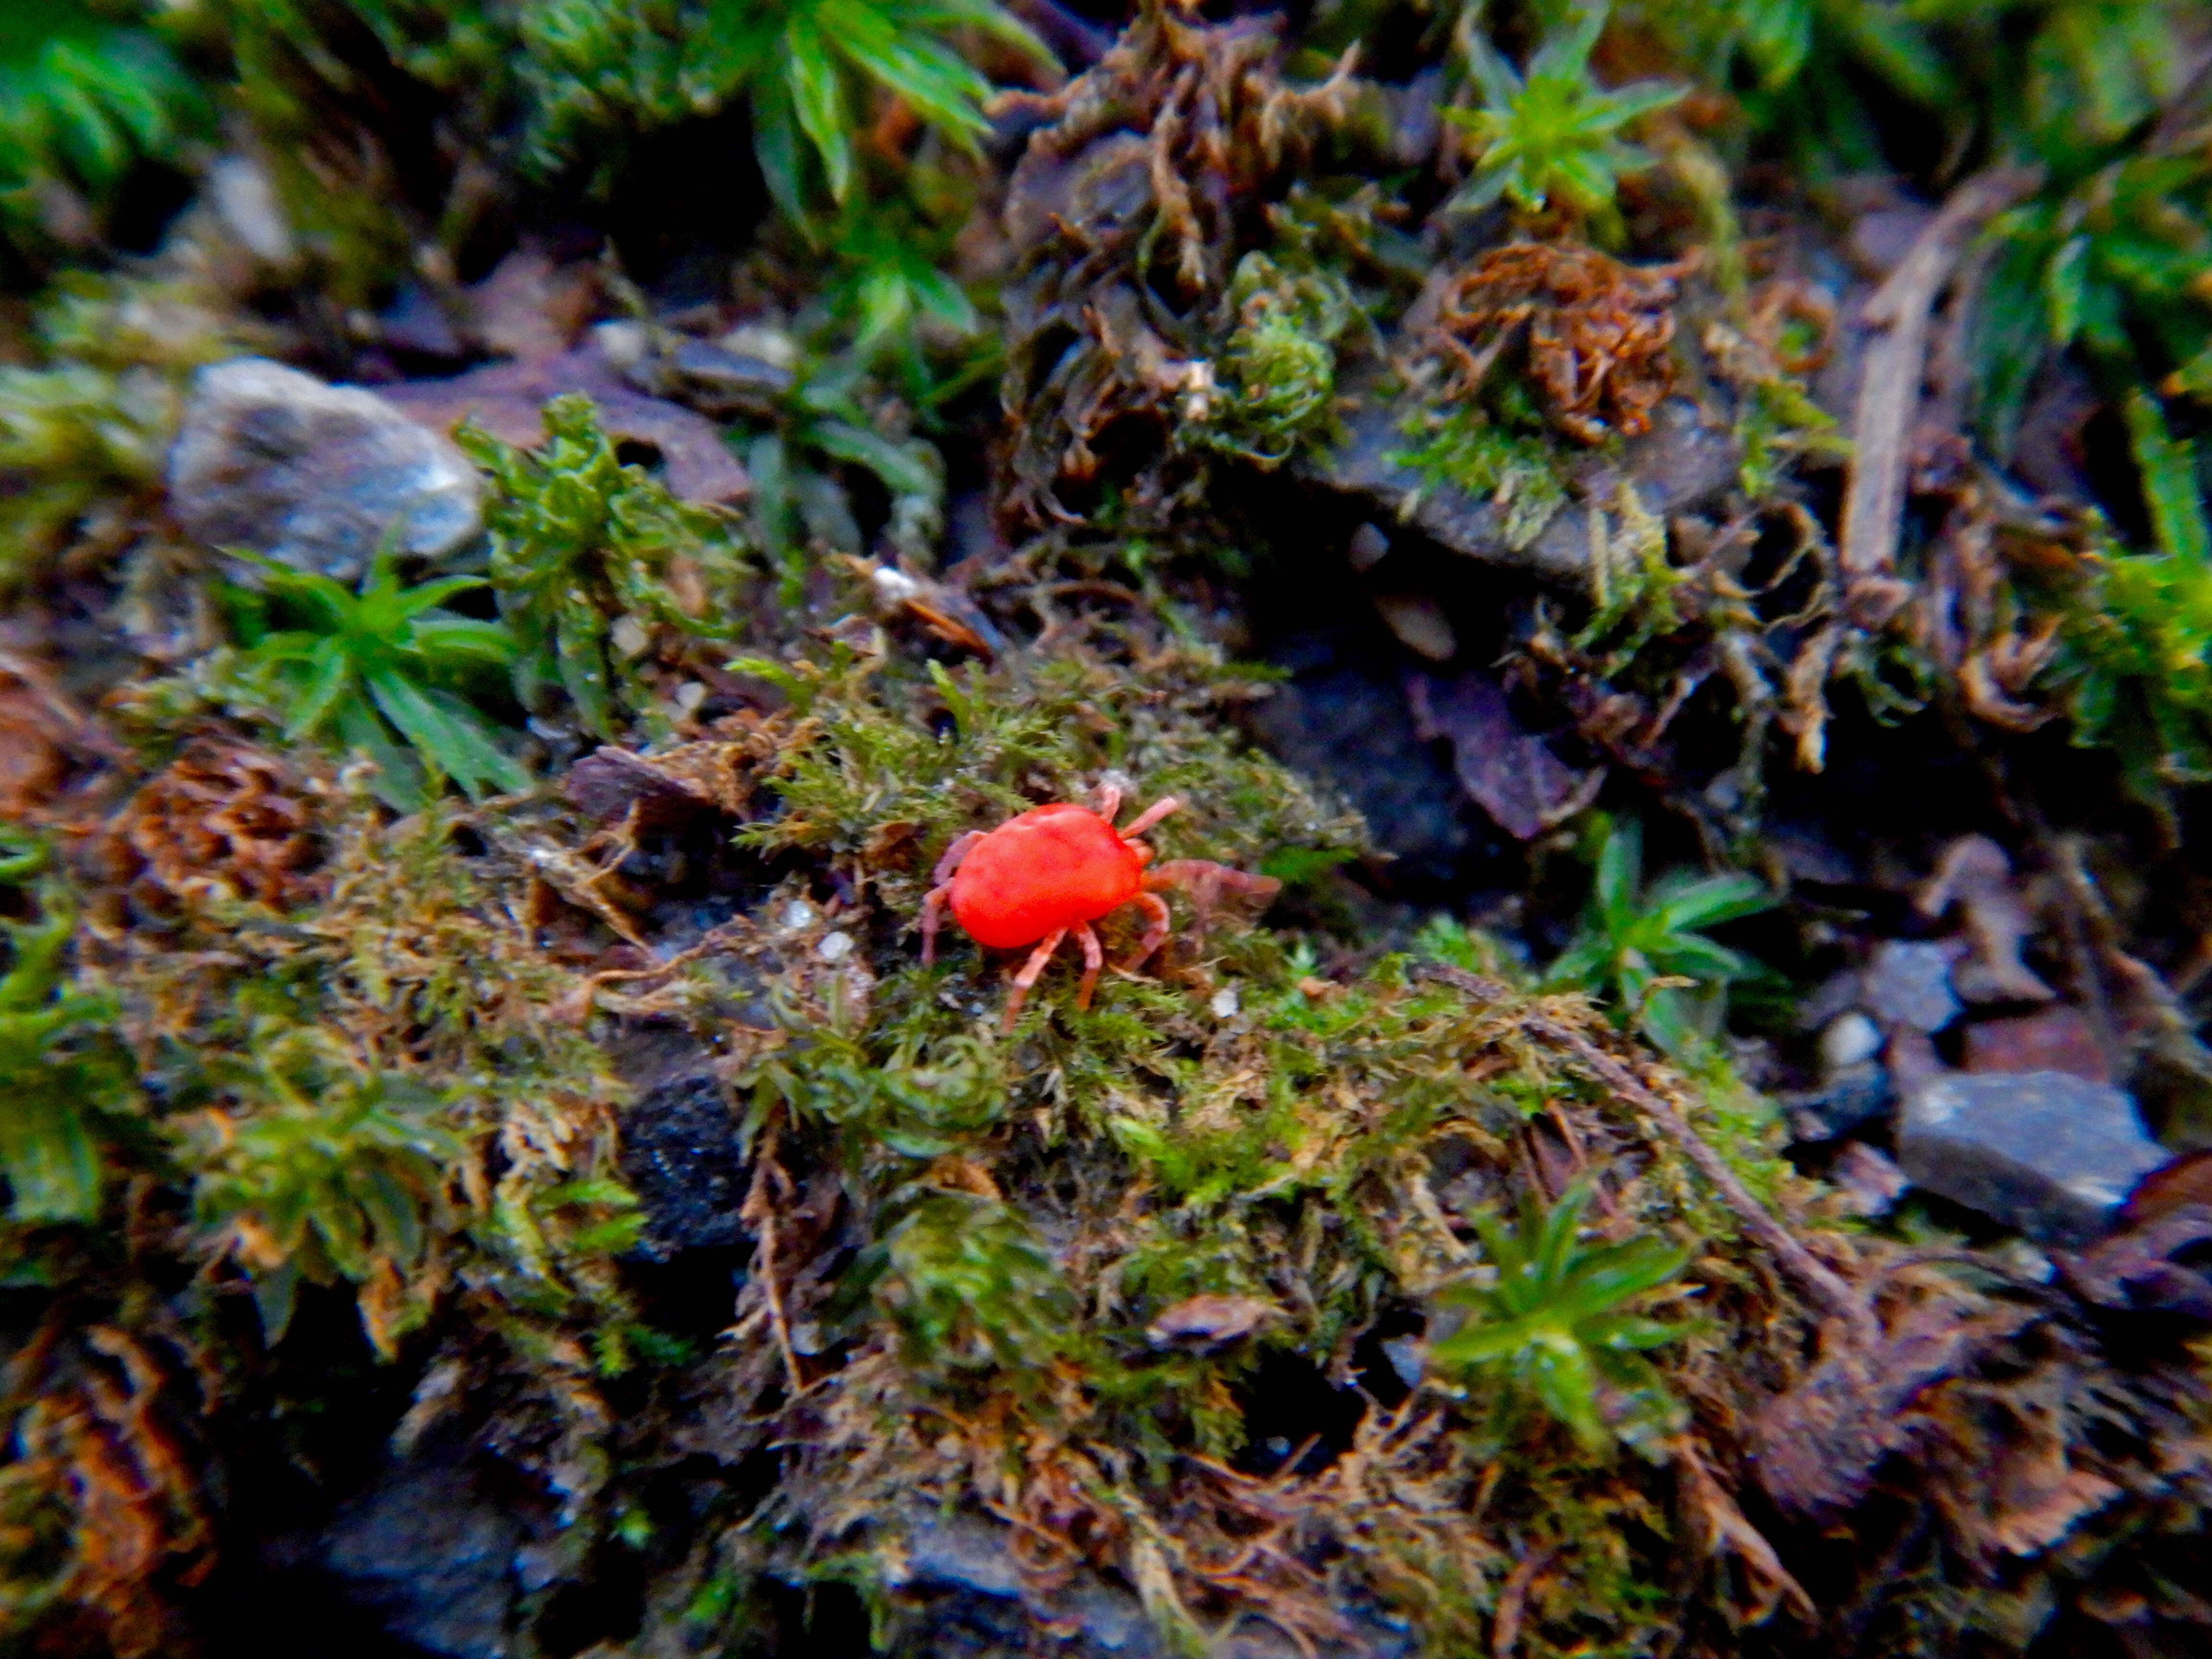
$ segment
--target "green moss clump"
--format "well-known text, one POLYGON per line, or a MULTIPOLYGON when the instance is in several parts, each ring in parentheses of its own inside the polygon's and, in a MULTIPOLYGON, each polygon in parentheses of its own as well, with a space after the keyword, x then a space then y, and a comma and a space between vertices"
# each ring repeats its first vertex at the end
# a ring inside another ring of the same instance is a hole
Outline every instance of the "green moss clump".
POLYGON ((137 1088, 112 1039, 112 1000, 95 991, 76 990, 68 984, 67 953, 77 924, 76 905, 64 884, 47 871, 48 849, 22 831, 0 828, 0 886, 28 890, 36 904, 36 920, 0 920, 9 948, 4 974, 0 974, 0 1093, 9 1103, 0 1120, 0 1171, 7 1182, 9 1221, 19 1224, 93 1221, 100 1212, 105 1163, 99 1143, 111 1122, 133 1112, 137 1088))
POLYGON ((2139 390, 2125 407, 2135 453, 2152 520, 2156 551, 2129 553, 2109 544, 2088 556, 2084 580, 2060 602, 2061 650, 2056 674, 2067 694, 2077 742, 2113 750, 2137 796, 2169 811, 2176 787, 2212 781, 2212 531, 2203 504, 2195 446, 2171 436, 2156 400, 2139 390))
MULTIPOLYGON (((997 1029, 1003 988, 957 930, 925 969, 909 928, 937 850, 952 836, 1044 799, 1075 799, 1110 765, 1145 799, 1173 789, 1190 808, 1159 826, 1164 853, 1253 863, 1277 846, 1341 846, 1352 833, 1280 769, 1224 738, 1209 711, 1237 677, 1187 652, 1148 658, 1142 672, 1089 654, 957 674, 849 654, 817 664, 743 663, 790 698, 763 781, 779 809, 739 832, 745 845, 830 874, 835 915, 788 883, 762 906, 734 948, 766 976, 769 1018, 731 1074, 790 1192, 833 1177, 869 1240, 829 1284, 793 1263, 739 1302, 748 1342, 789 1333, 787 1359, 732 1358, 758 1390, 802 1385, 823 1430, 775 1498, 726 1534, 715 1558, 736 1583, 754 1571, 858 1582, 898 1633, 895 1563, 915 1505, 988 1506, 1136 1583, 1164 1632, 1200 1631, 1252 1603, 1213 1564, 1233 1554, 1238 1511, 1216 1470, 1245 1455, 1251 1392, 1271 1365, 1343 1376, 1380 1319, 1442 1313, 1450 1288, 1493 1261, 1479 1225, 1526 1193, 1510 1148, 1547 1114, 1566 1113, 1607 1194, 1604 1241, 1579 1245, 1592 1340, 1650 1341, 1651 1370, 1610 1359, 1572 1412, 1493 1413, 1486 1388, 1461 1391, 1446 1347, 1407 1411, 1370 1413, 1354 1450, 1362 1482, 1303 1486, 1299 1526, 1325 1574, 1270 1583, 1268 1607, 1317 1620, 1381 1601, 1443 1646, 1486 1630, 1510 1572, 1500 1528, 1558 1553, 1522 1640, 1547 1656, 1595 1641, 1630 1649, 1686 1616, 1663 1557, 1630 1540, 1662 1508, 1677 1436, 1701 1432, 1670 1403, 1735 1389, 1730 1370, 1797 1317, 1754 1290, 1742 1243, 1678 1156, 1522 1035, 1523 993, 1486 1006, 1418 977, 1402 957, 1326 981, 1308 943, 1224 918, 1141 978, 1109 976, 1090 1011, 1074 1006, 1072 973, 1048 972, 1012 1035, 997 1029), (1687 1283, 1758 1302, 1759 1315, 1654 1334, 1616 1306, 1692 1255, 1687 1283), (1621 1459, 1589 1422, 1621 1425, 1655 1460, 1621 1459)), ((1674 1084, 1769 1193, 1789 1188, 1787 1169, 1674 1084)), ((1603 1024, 1577 1000, 1540 1005, 1603 1042, 1603 1024)), ((772 1223, 778 1251, 808 1224, 795 1207, 772 1223)), ((1127 931, 1108 920, 1109 957, 1126 948, 1127 931)))
POLYGON ((33 365, 0 365, 0 594, 40 575, 54 557, 96 520, 113 532, 156 488, 183 405, 185 383, 193 369, 243 349, 250 335, 200 283, 179 278, 102 276, 75 271, 58 279, 43 295, 33 320, 40 361, 33 365))
POLYGON ((1407 416, 1400 428, 1414 443, 1390 458, 1395 463, 1411 467, 1432 481, 1490 501, 1501 511, 1500 538, 1508 547, 1519 551, 1533 544, 1567 501, 1563 471, 1551 445, 1537 434, 1495 419, 1480 408, 1466 404, 1443 408, 1421 408, 1407 416))
POLYGON ((143 27, 117 27, 118 11, 125 22, 143 23, 153 6, 95 7, 74 0, 11 0, 0 13, 0 276, 11 276, 10 264, 28 258, 40 264, 65 247, 77 252, 98 239, 100 216, 133 169, 148 161, 179 162, 186 141, 204 127, 209 106, 202 92, 159 36, 143 27))
POLYGON ((680 653, 684 642, 730 639, 742 625, 747 561, 732 523, 713 511, 682 503, 638 466, 622 465, 588 398, 573 394, 554 399, 544 411, 548 441, 541 450, 520 451, 465 426, 457 439, 494 482, 495 494, 485 515, 491 540, 490 574, 503 618, 514 636, 514 690, 526 709, 545 714, 554 690, 564 693, 578 725, 609 741, 631 724, 654 739, 668 735, 668 718, 647 669, 680 653))
POLYGON ((1359 315, 1350 286, 1340 274, 1322 264, 1285 269, 1266 254, 1246 253, 1232 276, 1226 301, 1237 322, 1214 366, 1217 383, 1202 420, 1186 422, 1178 433, 1182 441, 1254 462, 1266 471, 1281 465, 1304 442, 1325 441, 1334 425, 1337 345, 1359 315))

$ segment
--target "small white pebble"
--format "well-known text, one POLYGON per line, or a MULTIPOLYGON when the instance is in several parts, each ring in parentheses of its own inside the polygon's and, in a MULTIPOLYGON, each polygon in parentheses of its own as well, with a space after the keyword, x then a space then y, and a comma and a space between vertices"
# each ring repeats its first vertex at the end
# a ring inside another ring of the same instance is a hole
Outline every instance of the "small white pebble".
POLYGON ((635 320, 619 319, 599 324, 591 331, 605 360, 617 372, 641 364, 650 349, 650 337, 644 325, 635 320))
POLYGON ((1237 1015, 1241 1006, 1238 994, 1235 987, 1225 987, 1217 992, 1210 1000, 1209 1006, 1214 1017, 1220 1019, 1226 1019, 1237 1015))
POLYGON ((850 935, 842 931, 834 931, 823 936, 816 947, 815 953, 821 961, 835 963, 850 954, 854 947, 854 940, 850 935))
POLYGON ((651 642, 649 632, 634 616, 625 614, 616 621, 610 631, 610 638, 619 655, 625 659, 635 659, 647 649, 651 642))
POLYGON ((782 918, 786 928, 796 931, 810 926, 815 919, 814 907, 804 901, 796 901, 788 905, 782 918))
POLYGON ((787 331, 756 322, 735 326, 722 336, 718 343, 723 349, 738 356, 748 356, 781 368, 790 369, 797 366, 799 352, 798 343, 787 331))
POLYGON ((1833 1073, 1875 1057, 1882 1047, 1881 1033, 1873 1020, 1863 1012, 1852 1010, 1838 1016, 1824 1028, 1820 1037, 1820 1051, 1824 1066, 1833 1073))
POLYGON ((673 696, 673 700, 678 708, 687 714, 696 711, 703 702, 708 696, 708 689, 702 682, 688 681, 678 687, 673 696))

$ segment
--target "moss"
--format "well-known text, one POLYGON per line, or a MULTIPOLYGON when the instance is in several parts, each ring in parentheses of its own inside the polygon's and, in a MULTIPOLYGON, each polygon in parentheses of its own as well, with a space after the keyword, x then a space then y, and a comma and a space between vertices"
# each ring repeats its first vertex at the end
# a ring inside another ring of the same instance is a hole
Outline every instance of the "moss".
POLYGON ((1304 442, 1325 441, 1334 428, 1338 341, 1351 329, 1358 314, 1351 288, 1340 274, 1325 265, 1303 264, 1286 269, 1264 253, 1246 253, 1231 279, 1226 301, 1236 323, 1215 363, 1216 391, 1206 399, 1204 418, 1184 422, 1180 440, 1246 459, 1269 471, 1288 459, 1304 442))
POLYGON ((12 276, 10 253, 40 264, 64 249, 79 252, 100 240, 100 221, 132 172, 150 162, 177 164, 189 140, 205 125, 208 106, 203 92, 157 34, 137 25, 149 21, 153 6, 91 6, 72 0, 12 0, 0 21, 0 276, 12 276))
POLYGON ((7 1181, 9 1221, 18 1224, 94 1221, 101 1213, 106 1159, 100 1143, 137 1108, 137 1086, 112 1042, 112 1000, 70 986, 68 954, 78 916, 68 888, 46 868, 50 855, 44 844, 18 830, 0 830, 0 888, 24 890, 33 901, 33 920, 0 920, 8 948, 4 975, 0 975, 0 1087, 9 1104, 0 1130, 0 1172, 7 1181))
POLYGON ((1400 428, 1413 444, 1390 457, 1396 464, 1411 467, 1432 481, 1492 501, 1501 513, 1500 538, 1516 551, 1531 545, 1565 505, 1567 498, 1562 468, 1549 443, 1542 437, 1495 419, 1471 403, 1448 407, 1417 410, 1404 419, 1400 428))
POLYGON ((30 365, 0 365, 0 594, 43 574, 55 556, 88 531, 113 543, 125 541, 136 511, 157 485, 182 407, 185 383, 192 369, 238 352, 253 337, 200 282, 176 277, 106 276, 75 271, 58 280, 43 295, 33 321, 40 361, 30 365))
POLYGON ((730 639, 742 624, 747 562, 733 524, 720 514, 681 502, 639 466, 622 465, 589 400, 574 393, 552 400, 544 411, 547 441, 541 450, 521 451, 465 426, 458 441, 489 475, 495 489, 485 515, 491 542, 490 574, 503 618, 515 638, 515 690, 526 709, 548 714, 557 688, 578 726, 603 740, 633 725, 649 738, 665 739, 671 728, 652 675, 679 665, 684 642, 730 639))
POLYGON ((456 818, 441 806, 389 829, 356 776, 341 790, 326 779, 318 793, 327 895, 313 908, 282 921, 264 906, 212 890, 156 933, 127 912, 104 911, 86 948, 88 979, 116 1000, 119 1030, 167 1102, 170 1156, 197 1190, 204 1243, 252 1278, 274 1338, 283 1330, 293 1280, 342 1278, 355 1285, 364 1325, 381 1349, 421 1317, 467 1259, 474 1286, 531 1315, 597 1306, 602 1317, 623 1316, 603 1263, 611 1242, 592 1230, 635 1204, 611 1180, 614 1103, 622 1097, 599 1048, 548 1012, 570 979, 532 949, 484 870, 455 851, 456 818), (195 941, 228 940, 225 964, 210 971, 195 941))
MULTIPOLYGON (((1212 1467, 1248 1454, 1244 1393, 1270 1353, 1343 1376, 1362 1338, 1389 1309, 1442 1309, 1442 1292, 1485 1261, 1473 1224, 1522 1191, 1510 1146, 1563 1112, 1607 1190, 1607 1239, 1648 1236, 1635 1260, 1694 1251, 1693 1285, 1747 1286, 1741 1245, 1674 1154, 1521 1036, 1519 1000, 1481 1006, 1389 959, 1344 982, 1316 979, 1310 950, 1268 929, 1216 926, 1202 954, 1176 954, 1154 981, 1109 980, 1088 1012, 1049 975, 1012 1035, 996 1030, 997 996, 964 945, 925 970, 905 928, 942 841, 1038 799, 1071 796, 1111 756, 1146 796, 1171 786, 1194 807, 1166 850, 1235 857, 1345 833, 1287 777, 1225 741, 1204 714, 1224 672, 1203 661, 1148 662, 1142 678, 1098 658, 920 677, 890 662, 849 657, 816 665, 745 665, 779 679, 792 699, 770 775, 781 810, 740 834, 746 844, 836 875, 835 924, 785 888, 743 949, 770 975, 774 1042, 734 1077, 785 1170, 829 1158, 872 1238, 836 1285, 810 1288, 798 1272, 752 1329, 809 1328, 808 1354, 793 1352, 825 1429, 785 1497, 727 1540, 728 1559, 795 1576, 833 1570, 890 1593, 904 1502, 983 1503, 1139 1585, 1164 1631, 1205 1629, 1251 1595, 1211 1567, 1238 1523, 1212 1467), (1251 1333, 1186 1345, 1153 1334, 1164 1314, 1206 1296, 1259 1308, 1251 1333), (851 947, 822 958, 832 924, 851 947)), ((1662 1525, 1664 1474, 1595 1452, 1542 1412, 1503 1419, 1437 1380, 1422 1386, 1423 1434, 1386 1414, 1363 1429, 1367 1486, 1309 1486, 1301 1525, 1337 1563, 1322 1581, 1270 1583, 1267 1616, 1326 1620, 1333 1609, 1380 1598, 1440 1644, 1486 1626, 1511 1566, 1493 1543, 1505 1528, 1558 1552, 1522 1638, 1531 1652, 1635 1647, 1685 1613, 1658 1556, 1630 1540, 1662 1525)), ((1661 1351, 1638 1386, 1696 1398, 1724 1348, 1777 1340, 1730 1316, 1661 1351)), ((1794 1178, 1731 1128, 1723 1136, 1776 1194, 1794 1178)), ((1595 1032, 1589 1012, 1567 1000, 1544 1006, 1595 1032)))

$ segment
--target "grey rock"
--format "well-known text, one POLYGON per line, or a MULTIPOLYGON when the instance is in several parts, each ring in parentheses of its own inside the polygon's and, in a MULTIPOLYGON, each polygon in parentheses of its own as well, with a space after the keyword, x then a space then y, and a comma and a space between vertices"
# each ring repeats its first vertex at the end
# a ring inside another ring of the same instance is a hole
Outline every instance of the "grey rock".
POLYGON ((188 532, 208 546, 251 550, 297 569, 351 583, 360 577, 394 520, 404 519, 400 550, 431 560, 450 554, 480 532, 482 486, 474 467, 453 445, 416 423, 386 400, 363 388, 335 386, 271 361, 246 357, 200 370, 167 465, 172 507, 188 532))
POLYGON ((522 1522, 479 1488, 463 1469, 436 1462, 401 1463, 340 1511, 321 1537, 320 1565, 345 1600, 377 1621, 386 1633, 429 1654, 457 1659, 503 1659, 514 1650, 509 1626, 518 1586, 514 1566, 526 1532, 522 1522))
POLYGON ((290 264, 297 257, 298 246, 270 176, 257 160, 244 155, 230 155, 218 160, 208 171, 205 193, 223 225, 252 255, 268 264, 280 267, 290 264))
POLYGON ((1525 568, 1552 578, 1582 581, 1588 576, 1592 510, 1617 518, 1619 491, 1624 484, 1634 489, 1646 511, 1662 518, 1713 501, 1734 485, 1741 456, 1729 433, 1706 425, 1696 404, 1683 398, 1669 398, 1655 411, 1651 430, 1621 444, 1617 452, 1589 452, 1571 465, 1570 500, 1533 538, 1516 547, 1505 535, 1506 512, 1492 501, 1436 480, 1393 459, 1412 445, 1400 428, 1403 404, 1370 395, 1346 420, 1342 442, 1304 470, 1322 486, 1360 497, 1382 522, 1407 522, 1449 550, 1482 562, 1525 568))
POLYGON ((1909 1095, 1899 1118, 1897 1141, 1899 1163, 1916 1184, 2045 1243, 2079 1246, 2105 1234, 2136 1182, 2166 1160, 2164 1150, 2145 1133, 2131 1097, 2118 1089, 2060 1072, 1985 1074, 1946 1073, 1924 1082, 1909 1095))
POLYGON ((1959 1016, 1962 1007, 1949 981, 1950 951, 1938 943, 1887 940, 1877 946, 1863 975, 1863 1005, 1884 1027, 1934 1033, 1959 1016))

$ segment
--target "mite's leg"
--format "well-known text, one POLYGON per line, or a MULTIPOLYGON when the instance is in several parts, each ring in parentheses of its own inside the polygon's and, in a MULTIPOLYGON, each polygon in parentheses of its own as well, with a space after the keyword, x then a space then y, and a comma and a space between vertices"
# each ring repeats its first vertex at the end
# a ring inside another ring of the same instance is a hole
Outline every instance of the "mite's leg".
POLYGON ((1280 890, 1281 883, 1274 878, 1252 875, 1207 860, 1176 860, 1157 866, 1144 877, 1146 889, 1181 888, 1190 896, 1194 913, 1193 944, 1202 948, 1213 909, 1225 894, 1262 906, 1280 890))
POLYGON ((923 965, 933 963, 940 907, 950 897, 951 877, 983 834, 979 831, 968 831, 949 844, 932 874, 933 888, 924 899, 921 917, 923 965))
POLYGON ((922 941, 921 961, 925 967, 933 963, 941 905, 949 898, 951 884, 947 882, 931 890, 924 899, 920 919, 920 929, 922 941))
POLYGON ((1118 784, 1103 781, 1097 790, 1097 815, 1111 826, 1119 812, 1122 798, 1121 791, 1118 784))
POLYGON ((1009 1033, 1013 1030, 1027 994, 1066 936, 1068 930, 1062 928, 1052 932, 1041 941, 1023 967, 1013 977, 1004 1018, 1003 1029, 1009 1033))
POLYGON ((932 873, 932 884, 940 886, 947 884, 977 842, 984 838, 984 831, 969 830, 955 838, 946 848, 932 873))
POLYGON ((1160 821, 1181 808, 1182 805, 1178 798, 1171 796, 1164 798, 1145 811, 1126 828, 1116 832, 1126 841, 1135 838, 1160 821))
POLYGON ((1168 905, 1156 892, 1141 892, 1133 902, 1145 908, 1149 918, 1147 927, 1140 940, 1135 955, 1123 965, 1122 972, 1134 974, 1164 945, 1172 932, 1172 917, 1168 905))
POLYGON ((1098 936, 1090 922, 1086 921, 1078 925, 1074 930, 1083 951, 1085 968, 1079 988, 1078 1006, 1084 1009, 1090 1007, 1094 990, 1103 965, 1103 952, 1098 936))

